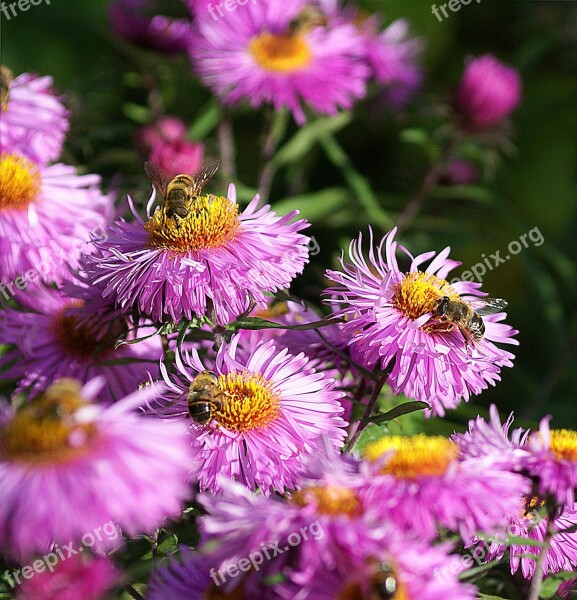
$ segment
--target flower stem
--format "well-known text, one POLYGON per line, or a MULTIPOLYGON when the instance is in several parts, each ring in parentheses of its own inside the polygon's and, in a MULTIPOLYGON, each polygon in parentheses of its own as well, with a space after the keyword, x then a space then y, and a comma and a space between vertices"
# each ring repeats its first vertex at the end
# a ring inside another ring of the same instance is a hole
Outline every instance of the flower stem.
POLYGON ((389 362, 382 376, 375 382, 373 390, 363 416, 355 432, 345 445, 344 451, 350 451, 354 446, 358 440, 362 432, 370 422, 371 415, 376 405, 380 393, 395 365, 395 357, 389 362))
POLYGON ((258 185, 258 191, 261 197, 260 204, 262 206, 268 197, 276 169, 273 159, 279 144, 285 133, 288 120, 288 113, 285 111, 277 111, 273 114, 269 114, 265 126, 265 137, 262 156, 263 166, 258 185))
POLYGON ((542 548, 535 565, 535 569, 531 583, 528 598, 527 600, 539 600, 544 573, 543 568, 544 562, 550 546, 550 542, 554 532, 553 527, 554 512, 549 509, 547 530, 544 539, 545 546, 542 548))
POLYGON ((423 203, 433 190, 438 184, 445 170, 446 166, 453 155, 461 139, 456 137, 446 145, 441 154, 438 161, 431 166, 422 183, 414 195, 408 202, 397 220, 396 225, 399 233, 405 230, 412 222, 416 217, 420 211, 423 203))

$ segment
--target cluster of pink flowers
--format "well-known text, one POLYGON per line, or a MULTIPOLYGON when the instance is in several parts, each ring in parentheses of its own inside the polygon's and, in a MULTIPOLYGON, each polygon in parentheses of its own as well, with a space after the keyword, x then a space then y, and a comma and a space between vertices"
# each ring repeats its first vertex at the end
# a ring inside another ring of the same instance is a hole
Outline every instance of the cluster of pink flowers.
MULTIPOLYGON (((153 571, 146 599, 200 598, 459 600, 473 600, 478 590, 466 579, 471 563, 463 554, 484 546, 483 561, 509 559, 511 572, 528 579, 577 569, 577 431, 551 430, 546 416, 537 431, 511 430, 512 417, 502 425, 497 409, 470 422, 468 432, 450 437, 389 434, 355 445, 371 418, 385 420, 378 403, 381 388, 415 403, 428 418, 439 417, 499 382, 502 367, 513 367, 514 355, 503 347, 519 344, 501 309, 481 314, 485 294, 477 282, 448 283, 449 273, 459 265, 448 248, 414 255, 397 241, 396 227, 377 240, 373 228, 353 240, 338 269, 326 269, 325 318, 287 293, 309 261, 308 223, 296 210, 280 215, 257 194, 242 208, 233 183, 223 195, 196 189, 193 201, 171 216, 156 180, 145 210, 128 198, 132 218, 114 217, 113 196, 101 192, 99 175, 77 175, 75 168, 58 162, 70 117, 50 78, 25 74, 12 79, 0 110, 0 291, 6 301, 0 313, 0 367, 15 396, 0 407, 0 552, 11 564, 51 566, 28 578, 26 566, 5 575, 20 600, 99 600, 127 582, 114 559, 135 539, 146 540, 157 553, 160 530, 197 515, 199 544, 181 545, 179 555, 153 571), (465 311, 466 319, 448 316, 448 307, 465 311)), ((115 33, 129 41, 168 53, 187 52, 201 80, 223 104, 288 109, 299 126, 312 114, 335 114, 365 97, 372 78, 393 108, 403 106, 423 82, 417 59, 423 43, 409 35, 404 19, 382 28, 380 18, 330 0, 270 0, 241 4, 219 21, 214 5, 203 0, 187 0, 192 20, 155 16, 152 0, 114 0, 108 11, 115 33)), ((452 123, 474 135, 500 125, 520 101, 520 78, 514 70, 487 56, 469 62, 453 104, 452 123)), ((188 139, 185 121, 165 114, 139 130, 134 141, 141 154, 172 177, 200 170, 205 147, 188 139)), ((463 177, 463 164, 452 163, 452 177, 463 177)))

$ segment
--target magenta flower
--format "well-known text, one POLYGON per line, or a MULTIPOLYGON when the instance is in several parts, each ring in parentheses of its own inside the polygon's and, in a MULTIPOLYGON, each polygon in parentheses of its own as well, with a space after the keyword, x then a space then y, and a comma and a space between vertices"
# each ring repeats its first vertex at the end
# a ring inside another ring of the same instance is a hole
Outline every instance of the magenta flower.
POLYGON ((339 457, 331 457, 320 453, 311 459, 309 473, 301 480, 301 489, 288 499, 257 497, 232 484, 225 485, 223 495, 217 498, 202 493, 198 499, 209 513, 202 520, 203 543, 200 550, 216 566, 211 572, 226 591, 251 588, 257 581, 269 581, 281 572, 287 581, 281 583, 274 597, 317 600, 321 598, 370 597, 369 591, 390 577, 396 584, 399 597, 439 598, 435 594, 445 586, 446 597, 471 598, 472 588, 458 585, 454 575, 463 568, 453 569, 452 559, 447 555, 450 546, 443 545, 433 549, 427 542, 419 541, 396 528, 373 488, 370 473, 358 472, 358 466, 339 457), (227 577, 232 565, 240 565, 243 557, 264 559, 257 570, 253 570, 244 579, 240 588, 238 582, 227 577), (434 579, 428 567, 450 572, 441 578, 434 579), (350 589, 351 593, 340 595, 342 588, 350 589), (459 588, 463 596, 454 596, 459 588))
POLYGON ((508 431, 513 421, 512 414, 502 427, 495 405, 490 408, 490 424, 480 417, 469 423, 469 431, 464 434, 455 434, 453 437, 464 455, 470 457, 479 457, 488 456, 510 470, 525 473, 534 480, 536 486, 534 493, 543 498, 553 497, 557 505, 573 506, 577 485, 577 432, 569 430, 549 430, 550 417, 546 417, 541 420, 539 431, 532 433, 528 430, 518 429, 514 430, 509 441, 508 431))
POLYGON ((526 470, 534 476, 538 477, 538 485, 537 492, 540 497, 554 496, 558 504, 571 507, 575 501, 575 489, 577 489, 577 432, 565 429, 559 430, 549 430, 549 423, 551 417, 546 417, 541 420, 539 432, 534 432, 529 436, 527 446, 529 453, 523 464, 526 470))
POLYGON ((452 159, 446 166, 442 176, 442 182, 449 185, 464 185, 476 183, 479 181, 480 177, 479 170, 474 164, 467 160, 463 159, 452 159))
POLYGON ((160 208, 151 217, 150 208, 156 196, 154 192, 149 203, 146 224, 135 212, 136 222, 119 221, 107 230, 107 240, 95 243, 99 253, 84 258, 83 267, 89 280, 103 289, 103 295, 128 312, 135 307, 158 323, 169 317, 177 323, 183 318, 205 315, 223 325, 229 323, 248 310, 253 300, 261 306, 266 307, 265 291, 274 292, 289 285, 293 277, 302 272, 308 256, 307 237, 297 232, 309 225, 303 220, 293 221, 298 211, 279 218, 268 206, 258 209, 258 195, 239 216, 234 186, 229 186, 229 197, 202 195, 196 202, 197 210, 190 210, 186 217, 175 222, 172 218, 164 219, 160 208))
POLYGON ((229 345, 223 345, 219 351, 214 365, 205 366, 195 351, 185 356, 183 361, 177 353, 177 375, 171 377, 162 363, 161 368, 168 390, 158 402, 157 412, 165 416, 188 415, 186 401, 190 384, 199 372, 210 370, 216 375, 222 398, 221 405, 212 411, 211 419, 203 423, 186 418, 192 429, 193 436, 192 443, 197 458, 195 474, 202 489, 220 491, 222 483, 219 478, 239 481, 251 490, 258 488, 267 495, 275 491, 283 493, 285 488, 294 488, 305 460, 321 448, 324 434, 329 436, 335 448, 342 446, 346 423, 339 415, 344 411, 339 403, 340 392, 333 390, 334 381, 308 367, 308 359, 302 354, 293 357, 284 350, 277 349, 272 341, 256 346, 249 356, 241 357, 237 352, 239 337, 235 336, 229 345))
POLYGON ((249 101, 253 108, 270 103, 277 111, 288 107, 298 124, 305 122, 304 104, 317 113, 334 114, 340 109, 351 109, 355 101, 365 96, 365 81, 371 73, 364 61, 364 41, 353 24, 337 23, 320 26, 293 28, 291 24, 307 3, 303 0, 269 0, 265 3, 249 2, 233 11, 221 14, 223 5, 205 4, 206 12, 195 2, 197 32, 190 38, 189 51, 198 72, 206 85, 227 104, 236 104, 243 100, 249 101))
MULTIPOLYGON (((543 574, 577 570, 577 503, 571 507, 567 507, 554 518, 552 530, 553 534, 543 564, 543 574)), ((524 509, 519 511, 517 515, 510 519, 507 531, 510 536, 524 538, 534 541, 543 542, 549 527, 549 518, 537 510, 543 503, 533 498, 524 503, 524 509)), ((507 542, 494 541, 489 546, 485 561, 500 560, 509 548, 511 572, 515 573, 521 566, 521 572, 524 578, 529 579, 533 577, 537 559, 543 550, 543 546, 512 544, 508 546, 507 542)))
POLYGON ((202 166, 204 151, 204 145, 201 143, 192 143, 184 139, 174 142, 156 142, 152 147, 149 160, 155 164, 163 168, 172 178, 178 174, 191 174, 199 170, 202 166))
POLYGON ((42 571, 34 572, 30 579, 23 579, 16 596, 16 600, 103 600, 111 589, 120 583, 120 573, 109 558, 104 556, 90 558, 86 555, 74 555, 67 558, 65 553, 66 560, 60 560, 51 570, 47 569, 45 563, 42 571))
POLYGON ((505 423, 501 424, 498 410, 495 405, 490 405, 490 418, 488 422, 479 416, 474 420, 469 420, 469 430, 463 434, 454 433, 451 439, 458 445, 460 453, 463 458, 483 458, 490 457, 493 462, 503 464, 504 468, 517 472, 521 471, 524 465, 523 461, 529 453, 525 447, 529 432, 518 428, 509 433, 510 428, 513 422, 513 414, 511 414, 505 423))
POLYGON ((174 19, 161 15, 147 16, 156 9, 157 3, 151 0, 115 0, 108 5, 108 16, 113 30, 117 35, 137 44, 164 52, 168 54, 176 54, 184 51, 191 33, 191 23, 183 19, 174 19))
POLYGON ((82 388, 75 380, 64 379, 53 384, 45 394, 17 411, 5 411, 0 432, 0 547, 5 554, 24 560, 36 553, 47 553, 55 543, 66 544, 78 539, 98 552, 118 547, 122 542, 118 527, 129 537, 153 532, 165 519, 179 517, 184 501, 190 496, 189 479, 194 465, 189 434, 181 423, 158 421, 135 411, 158 392, 154 385, 141 390, 105 409, 93 401, 102 382, 94 380, 82 388))
POLYGON ((6 298, 36 281, 59 282, 69 274, 69 267, 76 268, 81 253, 90 251, 89 242, 101 236, 113 209, 112 197, 101 193, 99 189, 100 177, 96 175, 77 175, 76 168, 62 164, 46 166, 34 162, 15 152, 7 151, 0 153, 0 272, 4 285, 0 288, 0 292, 6 298))
POLYGON ((371 230, 368 262, 362 252, 362 235, 349 246, 350 264, 341 259, 342 271, 327 271, 327 277, 339 285, 326 291, 328 303, 336 308, 335 316, 346 317, 347 321, 343 326, 343 337, 349 340, 350 351, 357 362, 371 369, 376 365, 384 368, 396 359, 393 370, 387 381, 395 393, 430 403, 433 415, 444 415, 445 409, 455 408, 462 399, 468 401, 471 394, 477 394, 500 379, 499 373, 502 366, 512 366, 513 355, 493 343, 518 344, 512 337, 517 332, 507 325, 500 323, 507 315, 500 313, 483 317, 485 333, 481 341, 473 343, 465 337, 458 327, 433 313, 436 301, 443 297, 471 303, 483 296, 479 284, 465 281, 449 284, 446 279, 450 271, 461 263, 448 258, 450 248, 446 248, 434 259, 435 252, 429 252, 413 257, 403 246, 399 247, 411 262, 408 272, 403 272, 398 265, 396 254, 398 246, 394 229, 374 248, 371 230), (433 259, 425 270, 419 270, 422 264, 433 259))
POLYGON ((14 152, 43 165, 57 159, 60 155, 64 138, 69 126, 68 119, 68 112, 59 98, 55 96, 52 90, 53 79, 49 76, 39 77, 27 72, 10 81, 8 97, 0 109, 0 151, 14 152))
POLYGON ((398 526, 415 532, 417 536, 435 538, 439 526, 459 533, 467 543, 478 532, 497 533, 505 529, 508 517, 519 510, 521 496, 530 492, 530 482, 519 474, 504 470, 487 458, 460 459, 457 445, 441 436, 432 437, 421 434, 412 437, 387 436, 371 444, 365 449, 365 456, 372 462, 378 496, 389 516, 398 526))
POLYGON ((157 144, 162 142, 170 144, 178 142, 186 137, 186 124, 180 119, 173 116, 167 115, 160 118, 156 121, 140 128, 135 135, 135 143, 144 156, 148 157, 151 150, 157 144))
POLYGON ((475 59, 469 60, 465 68, 456 96, 456 109, 466 126, 475 129, 487 129, 492 127, 509 115, 520 104, 522 83, 520 76, 517 70, 501 62, 491 55, 487 54, 475 59))
POLYGON ((358 564, 345 559, 336 563, 332 568, 319 571, 311 581, 300 585, 294 582, 279 585, 278 596, 284 600, 340 600, 344 598, 373 599, 379 598, 433 600, 472 600, 477 597, 475 588, 471 585, 460 582, 457 575, 465 569, 462 561, 456 556, 449 555, 450 546, 446 545, 433 546, 417 540, 404 538, 397 533, 387 536, 386 549, 363 564, 358 564))
POLYGON ((130 322, 101 297, 99 289, 68 286, 68 294, 52 289, 40 289, 18 296, 21 305, 20 310, 5 310, 0 313, 0 343, 12 346, 0 359, 0 365, 8 367, 3 374, 5 378, 18 380, 17 392, 28 391, 31 397, 43 392, 54 380, 64 377, 71 377, 86 383, 99 374, 104 378, 104 385, 98 398, 107 403, 117 400, 134 391, 138 385, 159 374, 158 361, 163 354, 160 337, 151 337, 134 344, 121 345, 115 350, 115 342, 120 339, 131 340, 138 336, 143 337, 153 332, 142 326, 136 335, 132 330, 130 322))
POLYGON ((407 21, 402 19, 393 22, 384 30, 380 33, 376 28, 376 19, 369 19, 362 27, 362 31, 366 37, 366 49, 368 62, 373 71, 376 81, 387 87, 389 100, 393 108, 400 108, 412 97, 422 84, 423 74, 416 61, 423 48, 423 41, 417 38, 411 38, 408 33, 409 25, 407 21))

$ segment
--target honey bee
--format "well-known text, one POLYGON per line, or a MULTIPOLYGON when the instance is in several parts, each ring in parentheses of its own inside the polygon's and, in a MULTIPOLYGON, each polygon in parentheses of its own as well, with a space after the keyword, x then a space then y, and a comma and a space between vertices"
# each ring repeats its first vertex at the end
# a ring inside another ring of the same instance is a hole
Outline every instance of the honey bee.
POLYGON ((319 7, 312 5, 308 5, 303 7, 296 17, 290 21, 289 28, 291 34, 304 31, 307 31, 315 27, 323 27, 327 25, 327 18, 319 7))
POLYGON ((13 79, 13 75, 12 71, 8 68, 0 64, 0 109, 6 109, 8 103, 9 95, 10 84, 13 79))
POLYGON ((158 192, 164 199, 163 218, 171 218, 178 226, 179 222, 176 218, 183 219, 187 216, 194 202, 199 196, 204 185, 212 178, 219 166, 219 161, 212 162, 206 165, 194 174, 179 174, 172 178, 162 167, 147 161, 144 166, 145 172, 158 192))
POLYGON ((218 378, 212 371, 202 371, 193 380, 190 384, 187 399, 188 413, 192 420, 201 424, 207 424, 212 418, 214 411, 222 407, 225 400, 225 395, 218 385, 218 378))
POLYGON ((478 343, 483 339, 485 332, 485 325, 482 318, 483 315, 487 315, 494 314, 507 307, 507 303, 504 299, 490 298, 485 298, 469 302, 461 299, 457 300, 452 300, 447 296, 443 296, 437 300, 432 311, 433 315, 437 316, 448 323, 447 331, 451 331, 456 325, 467 342, 478 343))

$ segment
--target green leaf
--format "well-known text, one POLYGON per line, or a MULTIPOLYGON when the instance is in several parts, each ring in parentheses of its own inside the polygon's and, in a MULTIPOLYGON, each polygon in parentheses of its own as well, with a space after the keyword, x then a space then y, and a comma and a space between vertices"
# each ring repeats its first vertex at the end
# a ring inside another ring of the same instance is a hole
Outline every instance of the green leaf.
POLYGON ((187 134, 192 140, 202 140, 204 139, 217 128, 222 116, 222 110, 217 101, 213 99, 203 107, 198 116, 189 128, 187 134))
POLYGON ((335 117, 321 117, 299 129, 291 139, 286 144, 282 146, 271 160, 271 164, 277 168, 283 165, 295 163, 299 161, 327 134, 334 133, 342 129, 352 121, 352 115, 349 113, 342 113, 335 117))
POLYGON ((317 192, 290 197, 274 204, 274 209, 277 214, 284 215, 294 210, 299 210, 301 218, 304 218, 311 222, 320 221, 350 206, 350 193, 346 188, 340 187, 330 187, 317 192))
POLYGON ((377 413, 375 416, 371 417, 371 422, 375 424, 381 424, 395 419, 401 416, 414 412, 430 408, 428 403, 420 401, 411 401, 399 405, 396 407, 384 413, 377 413))
POLYGON ((354 447, 355 454, 362 455, 366 447, 372 443, 377 441, 385 437, 389 434, 386 423, 378 425, 374 424, 368 425, 362 432, 354 447))
POLYGON ((289 325, 277 323, 257 317, 246 317, 246 318, 227 325, 227 329, 231 330, 244 329, 256 330, 269 329, 298 330, 310 330, 333 325, 339 321, 335 319, 324 319, 299 325, 289 325))

